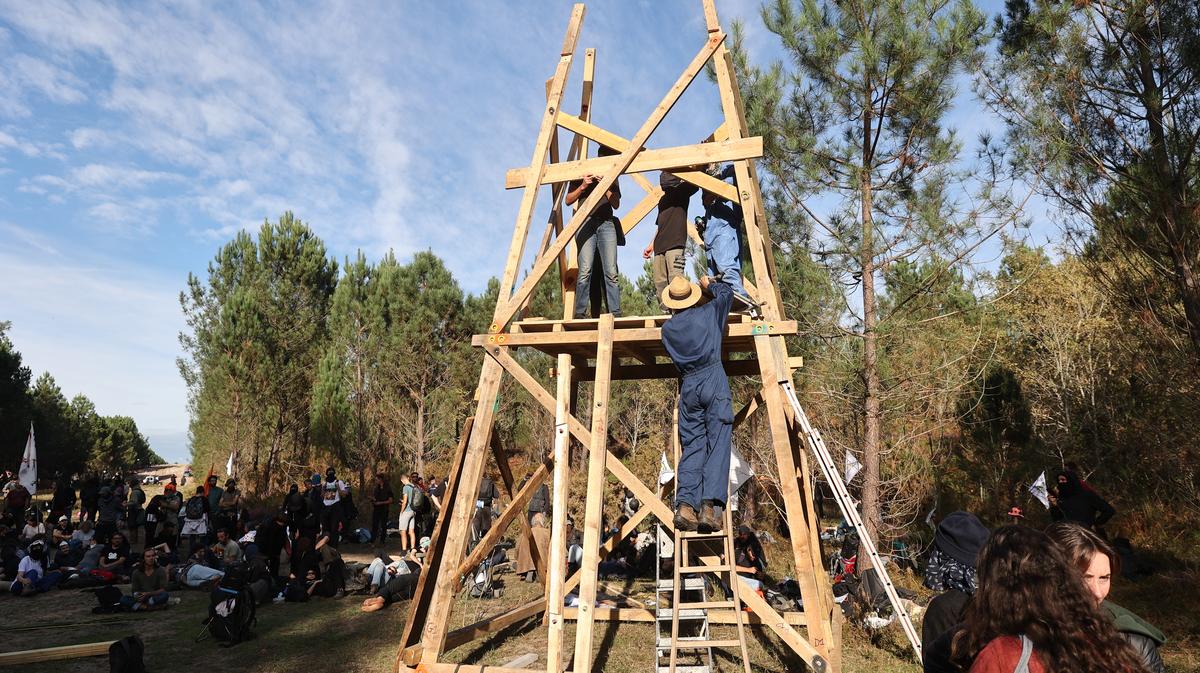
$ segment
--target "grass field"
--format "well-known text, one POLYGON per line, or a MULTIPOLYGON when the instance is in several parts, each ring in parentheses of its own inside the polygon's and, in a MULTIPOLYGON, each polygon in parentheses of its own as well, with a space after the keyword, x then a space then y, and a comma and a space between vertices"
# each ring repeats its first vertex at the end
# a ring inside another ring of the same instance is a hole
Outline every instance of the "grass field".
MULTIPOLYGON (((273 604, 260 607, 255 639, 227 649, 209 639, 196 642, 207 612, 208 595, 197 591, 177 592, 183 603, 152 614, 92 615, 93 596, 75 591, 57 591, 28 599, 0 595, 0 652, 109 640, 136 633, 147 643, 146 663, 149 671, 179 670, 194 663, 215 670, 281 673, 314 669, 384 673, 394 670, 397 645, 407 614, 407 602, 373 614, 359 613, 360 597, 315 600, 304 604, 273 604)), ((1200 575, 1179 572, 1158 574, 1137 584, 1119 583, 1113 598, 1162 628, 1172 640, 1162 651, 1171 673, 1200 673, 1200 575)), ((897 626, 870 635, 848 624, 844 630, 843 662, 846 673, 912 673, 919 671, 897 626)), ((596 671, 653 671, 653 624, 596 624, 596 671)), ((445 654, 445 661, 497 666, 525 653, 538 654, 538 666, 545 666, 545 632, 537 618, 517 625, 491 639, 468 644, 445 654)), ((505 575, 505 597, 489 601, 459 597, 452 618, 452 629, 480 620, 542 595, 540 585, 521 583, 512 575, 505 575)), ((801 670, 797 661, 767 629, 751 629, 751 659, 755 671, 801 670)), ((107 671, 100 657, 23 666, 24 673, 107 671)), ((741 662, 723 654, 717 660, 720 671, 739 671, 741 662)), ((649 582, 635 584, 630 593, 639 600, 653 598, 649 582)), ((347 547, 347 559, 366 559, 367 548, 347 547)), ((568 624, 565 642, 574 644, 574 627, 568 624)), ((915 588, 916 578, 899 578, 904 586, 915 588)), ((919 602, 924 603, 929 595, 923 592, 919 602)))

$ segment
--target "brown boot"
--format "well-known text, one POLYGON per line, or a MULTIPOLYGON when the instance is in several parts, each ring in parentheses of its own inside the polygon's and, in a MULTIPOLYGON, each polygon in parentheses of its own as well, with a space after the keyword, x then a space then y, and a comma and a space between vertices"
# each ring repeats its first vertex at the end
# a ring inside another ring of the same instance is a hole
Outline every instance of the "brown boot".
POLYGON ((721 523, 716 514, 714 506, 711 501, 703 501, 698 523, 698 531, 705 533, 710 533, 720 531, 722 527, 721 523))
POLYGON ((696 531, 698 522, 696 511, 690 504, 682 503, 677 506, 674 521, 675 529, 679 531, 692 532, 696 531))

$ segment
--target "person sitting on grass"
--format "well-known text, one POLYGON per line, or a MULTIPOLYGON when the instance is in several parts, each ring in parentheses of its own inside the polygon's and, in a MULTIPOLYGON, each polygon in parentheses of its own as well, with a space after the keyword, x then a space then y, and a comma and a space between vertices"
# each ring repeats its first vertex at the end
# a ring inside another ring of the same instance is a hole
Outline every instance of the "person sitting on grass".
POLYGON ((45 525, 39 521, 38 515, 36 511, 31 511, 25 516, 26 522, 20 535, 20 543, 26 546, 35 540, 45 541, 46 537, 46 532, 45 525))
POLYGON ((84 520, 79 525, 72 533, 70 540, 72 547, 85 550, 91 547, 95 537, 95 532, 91 521, 84 520))
POLYGON ((224 568, 243 561, 243 554, 240 545, 230 537, 229 530, 223 528, 216 531, 217 541, 211 548, 220 566, 224 568))
POLYGON ((158 564, 157 554, 154 548, 146 548, 142 555, 142 562, 131 572, 131 594, 121 597, 121 604, 124 609, 130 611, 147 611, 165 608, 168 604, 169 596, 167 591, 168 575, 167 570, 158 564))
POLYGON ((130 554, 130 546, 122 533, 116 532, 111 535, 109 544, 104 547, 99 560, 98 569, 112 573, 118 577, 124 577, 128 575, 130 554))
POLYGON ((60 543, 70 540, 73 532, 70 522, 69 517, 65 515, 61 515, 51 532, 51 542, 57 547, 60 543))
POLYGON ((377 594, 364 600, 361 608, 361 612, 374 612, 380 610, 394 602, 412 598, 422 570, 422 565, 415 555, 410 553, 401 563, 405 565, 407 572, 397 571, 379 590, 377 594))
POLYGON ((30 596, 50 590, 62 579, 62 573, 55 571, 46 572, 44 563, 45 551, 45 543, 39 540, 29 544, 27 555, 20 560, 16 577, 10 588, 12 593, 17 596, 30 596))

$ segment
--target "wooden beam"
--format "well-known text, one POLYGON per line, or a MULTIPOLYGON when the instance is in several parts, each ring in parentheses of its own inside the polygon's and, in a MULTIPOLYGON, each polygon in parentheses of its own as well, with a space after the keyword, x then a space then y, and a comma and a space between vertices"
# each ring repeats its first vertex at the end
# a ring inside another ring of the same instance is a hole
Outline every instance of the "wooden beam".
MULTIPOLYGON (((734 417, 733 424, 734 431, 747 420, 753 416, 764 404, 761 390, 753 396, 734 417)), ((756 368, 759 363, 755 360, 749 360, 748 362, 753 362, 756 368)))
MULTIPOLYGON (((460 440, 447 479, 442 507, 438 514, 426 560, 426 571, 421 573, 409 609, 409 613, 401 640, 400 657, 404 656, 405 649, 419 645, 435 583, 431 578, 437 574, 430 570, 442 568, 443 548, 442 541, 447 537, 450 517, 454 502, 459 495, 458 486, 465 456, 466 448, 473 427, 474 417, 467 417, 462 429, 460 440)), ((474 493, 466 496, 474 500, 474 493)), ((414 659, 406 663, 417 663, 414 659)))
POLYGON ((660 187, 654 187, 644 197, 620 218, 623 233, 627 235, 648 215, 657 207, 659 201, 662 197, 664 192, 660 187))
MULTIPOLYGON (((816 578, 810 570, 818 563, 812 556, 820 552, 810 547, 809 523, 805 518, 805 505, 802 499, 803 494, 798 482, 799 466, 795 463, 783 390, 780 385, 784 364, 777 361, 771 341, 774 337, 763 335, 755 338, 762 379, 762 396, 766 404, 772 441, 779 477, 780 490, 783 497, 799 586, 804 604, 818 609, 805 612, 809 638, 812 646, 827 660, 832 639, 831 626, 819 609, 822 604, 816 578)), ((795 650, 807 659, 807 653, 795 650)), ((748 596, 744 594, 743 598, 749 603, 748 596)), ((752 592, 745 593, 758 598, 752 592)))
POLYGON ((553 452, 554 465, 552 495, 551 541, 549 573, 546 593, 549 603, 547 614, 548 630, 547 659, 547 673, 562 673, 564 664, 562 660, 564 585, 564 576, 566 568, 566 550, 565 527, 567 515, 567 489, 569 478, 569 452, 570 434, 567 420, 570 415, 572 355, 562 354, 557 357, 557 384, 555 404, 555 432, 553 452))
MULTIPOLYGON (((506 296, 505 285, 501 285, 498 304, 489 332, 499 332, 506 326, 521 305, 532 292, 562 249, 569 244, 619 176, 625 172, 645 143, 725 38, 723 33, 714 33, 709 39, 678 79, 633 138, 629 148, 619 156, 609 171, 601 178, 585 201, 573 215, 570 222, 550 247, 535 263, 533 268, 512 297, 506 296)), ((535 185, 535 177, 530 175, 530 186, 535 185)))
MULTIPOLYGON (((594 620, 598 622, 615 621, 625 623, 648 623, 658 621, 653 610, 642 608, 597 607, 594 612, 594 620)), ((736 624, 736 617, 731 609, 710 609, 707 614, 709 623, 718 624, 736 624)), ((787 612, 780 615, 784 622, 791 626, 804 626, 803 612, 787 612)), ((755 613, 751 612, 745 614, 743 618, 748 625, 764 625, 764 619, 755 613)), ((577 613, 577 608, 564 608, 567 620, 573 620, 577 613)))
MULTIPOLYGON (((505 179, 505 189, 517 189, 529 184, 536 172, 541 184, 563 183, 582 178, 586 175, 597 175, 606 174, 621 166, 622 174, 667 170, 674 173, 678 170, 703 164, 730 162, 763 156, 763 142, 761 136, 726 140, 722 142, 704 143, 660 149, 644 149, 627 165, 620 161, 620 155, 580 160, 542 166, 541 170, 526 168, 508 169, 505 179)), ((732 185, 710 177, 713 191, 734 191, 732 185)))
MULTIPOLYGON (((501 444, 498 433, 493 432, 491 438, 492 451, 506 491, 511 502, 502 515, 502 519, 510 508, 516 510, 510 520, 523 511, 535 489, 523 489, 519 495, 514 489, 515 482, 508 459, 507 453, 501 444), (518 505, 518 495, 522 498, 518 505)), ((545 577, 546 560, 542 558, 526 517, 520 517, 520 533, 529 544, 535 567, 540 576, 545 577)), ((541 471, 543 481, 549 473, 545 462, 548 458, 544 457, 543 462, 535 472, 541 471)), ((476 546, 491 549, 499 540, 488 544, 482 541, 476 546)), ((462 564, 469 570, 482 561, 482 557, 471 565, 462 564)))
POLYGON ((573 671, 577 673, 589 673, 592 669, 592 646, 593 642, 592 615, 596 600, 599 555, 605 487, 609 406, 610 398, 610 376, 613 359, 613 315, 605 314, 600 317, 599 339, 597 349, 591 428, 592 441, 589 447, 589 454, 584 523, 582 575, 579 593, 580 604, 577 627, 573 671))
MULTIPOLYGON (((560 110, 563 93, 573 58, 573 53, 585 11, 583 3, 578 3, 573 8, 563 45, 563 53, 556 69, 530 164, 529 174, 525 186, 503 275, 500 283, 495 320, 503 307, 507 314, 504 323, 514 314, 524 301, 525 297, 514 303, 509 300, 521 264, 529 227, 536 204, 542 172, 546 169, 546 160, 551 137, 557 128, 556 120, 560 110)), ((555 260, 559 251, 554 252, 555 260)))
MULTIPOLYGON (((472 337, 472 345, 481 347, 496 346, 518 347, 522 346, 553 345, 569 345, 576 344, 585 346, 596 343, 598 336, 598 330, 571 330, 559 332, 507 333, 476 335, 472 337)), ((795 335, 798 331, 797 321, 782 320, 767 322, 729 322, 723 337, 751 337, 759 334, 782 335, 795 335)), ((661 327, 643 327, 641 328, 622 328, 614 333, 614 343, 631 342, 653 343, 661 340, 661 327)))
MULTIPOLYGON (((589 138, 604 146, 623 152, 630 145, 628 140, 591 123, 585 119, 562 113, 558 120, 558 126, 589 138)), ((720 195, 728 200, 738 200, 738 192, 732 185, 700 171, 685 171, 671 171, 676 176, 699 187, 720 195)), ((711 142, 718 132, 714 132, 709 141, 711 142)), ((640 176, 635 173, 635 181, 640 176)), ((718 131, 727 127, 723 125, 718 131)))
MULTIPOLYGON (((575 292, 578 271, 577 253, 575 247, 569 246, 559 252, 559 263, 563 305, 563 319, 570 319, 574 317, 575 292)), ((580 118, 590 119, 594 84, 596 49, 590 48, 585 50, 584 67, 581 91, 580 118)), ((567 161, 586 159, 588 152, 587 139, 579 134, 574 134, 567 161)), ((557 203, 555 234, 560 234, 563 228, 562 203, 561 198, 557 203)), ((565 197, 567 184, 563 183, 557 186, 561 191, 561 195, 565 197)), ((539 256, 545 251, 539 251, 539 256)))
MULTIPOLYGON (((613 369, 612 380, 642 380, 679 378, 678 368, 672 363, 657 363, 653 365, 624 365, 613 369)), ((724 365, 726 376, 759 376, 759 368, 757 360, 751 359, 725 360, 724 365)), ((576 375, 579 380, 591 380, 594 375, 594 369, 590 367, 576 367, 576 375)))
POLYGON ((475 512, 475 498, 469 496, 477 492, 481 479, 496 407, 497 396, 504 371, 494 358, 485 358, 481 369, 475 420, 467 447, 461 475, 456 485, 460 492, 454 501, 432 595, 428 605, 428 612, 421 642, 421 662, 426 663, 435 662, 443 650, 453 600, 461 577, 455 573, 459 559, 463 558, 470 529, 470 521, 475 512))
MULTIPOLYGON (((550 472, 546 463, 542 463, 535 471, 528 481, 512 498, 511 502, 489 530, 457 568, 456 574, 460 577, 469 573, 484 560, 503 536, 515 518, 523 514, 533 494, 545 481, 550 472)), ((539 563, 539 572, 545 574, 545 562, 539 563)), ((536 547, 531 535, 529 542, 535 549, 536 547)), ((523 529, 523 533, 528 533, 527 523, 523 529)))
POLYGON ((104 641, 97 642, 37 649, 0 653, 0 666, 9 666, 29 664, 50 661, 107 655, 110 647, 117 641, 104 641))

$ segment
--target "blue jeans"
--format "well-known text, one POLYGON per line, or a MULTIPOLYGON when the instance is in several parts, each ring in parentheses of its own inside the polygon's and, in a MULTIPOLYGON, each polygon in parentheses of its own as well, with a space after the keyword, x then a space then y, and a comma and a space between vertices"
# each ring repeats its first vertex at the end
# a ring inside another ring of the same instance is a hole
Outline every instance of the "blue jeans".
POLYGON ((602 270, 608 309, 615 316, 620 316, 620 292, 618 284, 616 223, 613 219, 605 220, 590 219, 580 229, 576 236, 578 247, 578 271, 573 318, 589 318, 588 307, 595 259, 598 251, 602 270))
POLYGON ((727 222, 714 217, 709 219, 704 235, 704 241, 707 254, 707 264, 710 275, 725 282, 738 297, 749 297, 742 281, 740 254, 740 243, 737 230, 727 222))
MULTIPOLYGON (((169 594, 165 593, 161 593, 150 597, 145 602, 147 607, 156 607, 164 605, 169 601, 169 594)), ((135 599, 133 595, 125 595, 120 598, 120 603, 125 610, 133 610, 134 606, 139 602, 135 599)))
POLYGON ((63 578, 62 573, 57 571, 52 571, 42 574, 35 570, 32 570, 26 573, 26 577, 31 581, 31 586, 26 587, 23 583, 18 580, 13 581, 10 588, 13 595, 19 596, 23 595, 30 596, 48 591, 58 584, 63 578))
POLYGON ((728 495, 733 415, 731 396, 727 377, 720 362, 691 373, 681 381, 679 403, 679 434, 681 453, 677 473, 676 505, 687 503, 699 512, 703 499, 723 506, 728 495))

